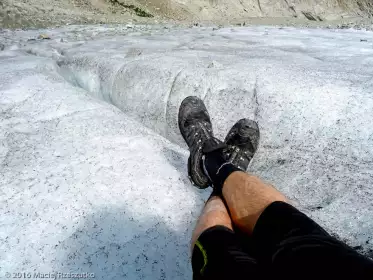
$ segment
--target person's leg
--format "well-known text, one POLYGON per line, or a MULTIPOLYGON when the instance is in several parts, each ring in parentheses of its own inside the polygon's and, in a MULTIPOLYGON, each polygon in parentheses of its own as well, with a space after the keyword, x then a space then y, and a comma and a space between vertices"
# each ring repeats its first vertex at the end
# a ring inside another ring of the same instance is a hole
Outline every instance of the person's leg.
POLYGON ((265 183, 255 176, 251 176, 244 172, 248 167, 259 145, 260 133, 258 124, 254 121, 247 119, 241 119, 231 128, 226 137, 224 142, 225 146, 222 148, 216 145, 214 141, 206 140, 203 147, 203 154, 202 158, 204 171, 208 176, 218 193, 222 194, 229 208, 232 219, 235 225, 242 231, 248 233, 252 232, 256 222, 262 211, 270 204, 275 201, 287 201, 284 196, 270 185, 265 183))
POLYGON ((211 279, 215 280, 224 279, 247 279, 248 275, 252 279, 263 279, 264 275, 259 266, 255 258, 249 255, 244 249, 239 239, 232 229, 232 223, 229 214, 223 201, 219 196, 212 196, 206 204, 198 221, 192 237, 192 261, 193 275, 194 279, 211 279))
MULTIPOLYGON (((251 236, 256 248, 256 255, 263 264, 278 277, 285 277, 289 279, 299 279, 301 274, 303 279, 329 279, 336 276, 351 277, 355 279, 373 279, 373 262, 331 236, 315 222, 286 202, 285 196, 255 176, 239 171, 227 163, 223 163, 221 167, 210 173, 215 183, 215 187, 219 187, 230 211, 233 224, 251 236)), ((207 163, 213 158, 217 162, 219 162, 216 150, 212 155, 206 155, 207 163)), ((221 161, 225 158, 221 155, 221 161)))
POLYGON ((275 189, 275 188, 259 179, 258 177, 250 175, 246 173, 238 171, 239 172, 233 172, 227 179, 224 184, 223 191, 223 196, 229 208, 233 222, 233 223, 243 231, 247 233, 252 233, 256 223, 261 214, 267 206, 276 201, 282 201, 286 202, 285 196, 275 189))
POLYGON ((256 248, 255 255, 262 264, 266 266, 266 270, 273 272, 273 278, 300 279, 329 279, 339 275, 355 279, 373 279, 373 262, 359 254, 349 247, 332 237, 315 222, 286 202, 286 197, 270 185, 264 182, 257 177, 243 172, 247 168, 252 157, 256 150, 259 136, 258 128, 255 122, 248 120, 240 120, 229 133, 225 142, 229 148, 214 148, 214 142, 206 141, 203 147, 203 168, 217 193, 221 192, 229 209, 234 226, 243 231, 250 237, 256 248))
MULTIPOLYGON (((259 128, 256 122, 242 119, 233 126, 224 143, 214 137, 209 115, 202 101, 196 97, 188 97, 181 104, 179 114, 179 125, 180 131, 190 150, 188 165, 189 176, 196 186, 203 188, 213 185, 214 191, 224 197, 232 215, 233 221, 239 228, 250 234, 260 251, 262 259, 269 267, 265 270, 270 270, 282 277, 286 277, 290 279, 309 278, 316 279, 329 278, 338 272, 348 276, 357 276, 361 278, 368 275, 371 280, 373 273, 373 265, 371 261, 330 236, 320 226, 296 209, 285 202, 286 198, 272 187, 264 183, 259 179, 244 172, 257 149, 259 140, 259 128)), ((227 227, 215 225, 196 235, 200 234, 193 251, 192 264, 196 278, 213 279, 254 279, 262 276, 255 259, 244 253, 235 233, 227 227)), ((210 218, 205 224, 212 223, 210 218)))
MULTIPOLYGON (((255 259, 251 257, 245 252, 232 228, 232 224, 227 210, 221 198, 214 196, 209 199, 198 222, 192 238, 192 261, 193 275, 195 279, 247 279, 248 275, 253 279, 257 279, 259 274, 259 267, 255 259)), ((213 134, 211 121, 206 108, 201 99, 191 96, 183 100, 179 110, 179 117, 178 122, 181 134, 189 148, 190 154, 188 161, 188 173, 191 180, 198 188, 206 188, 211 186, 210 181, 203 169, 202 162, 203 145, 207 141, 216 148, 226 146, 220 140, 215 138, 213 134)))
POLYGON ((217 226, 223 226, 231 230, 232 230, 232 223, 231 219, 222 199, 218 196, 211 196, 207 202, 198 220, 194 231, 192 235, 191 247, 192 253, 196 242, 201 234, 208 229, 217 226))

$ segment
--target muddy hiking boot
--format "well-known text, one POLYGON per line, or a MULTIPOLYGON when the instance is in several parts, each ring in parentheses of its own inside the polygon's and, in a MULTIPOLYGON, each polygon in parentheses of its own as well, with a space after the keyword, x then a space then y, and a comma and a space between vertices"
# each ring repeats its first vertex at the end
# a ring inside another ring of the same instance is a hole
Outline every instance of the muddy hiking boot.
POLYGON ((225 147, 225 145, 219 140, 214 137, 210 117, 204 104, 200 98, 193 96, 189 96, 183 100, 180 106, 178 118, 178 123, 180 131, 189 148, 190 154, 188 161, 188 174, 193 184, 200 188, 206 188, 211 185, 210 179, 206 175, 203 169, 202 164, 203 147, 208 141, 209 145, 217 149, 225 147))
POLYGON ((202 154, 203 169, 208 177, 214 190, 212 194, 220 195, 225 181, 232 172, 239 171, 247 172, 246 171, 257 149, 259 141, 259 128, 256 122, 246 119, 241 119, 231 128, 224 142, 218 146, 215 145, 208 139, 203 146, 203 156, 202 154))
POLYGON ((231 128, 226 137, 224 143, 228 146, 224 151, 224 156, 226 160, 230 162, 241 170, 246 171, 258 147, 260 138, 260 133, 258 125, 255 121, 247 119, 241 119, 231 128))
POLYGON ((233 171, 245 171, 257 149, 259 141, 259 128, 256 122, 246 119, 239 120, 231 129, 223 142, 214 137, 211 121, 208 112, 203 102, 199 97, 191 96, 184 99, 179 110, 178 122, 180 131, 190 150, 190 155, 188 161, 188 174, 190 179, 193 184, 200 188, 206 188, 213 185, 214 190, 220 191, 225 180, 233 171))

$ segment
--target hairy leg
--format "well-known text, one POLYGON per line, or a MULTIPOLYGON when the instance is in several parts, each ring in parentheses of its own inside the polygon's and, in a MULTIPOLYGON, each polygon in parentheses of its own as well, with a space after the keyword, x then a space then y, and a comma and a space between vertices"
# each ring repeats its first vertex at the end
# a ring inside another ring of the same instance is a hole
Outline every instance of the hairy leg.
POLYGON ((214 226, 220 225, 228 228, 232 230, 232 223, 231 219, 222 199, 218 196, 211 196, 207 202, 203 210, 192 235, 191 247, 192 251, 197 240, 200 235, 206 230, 214 226))
POLYGON ((265 183, 258 178, 240 171, 236 171, 230 174, 225 181, 222 192, 231 214, 233 224, 252 236, 253 241, 257 249, 256 256, 260 262, 271 267, 271 278, 288 279, 298 279, 302 273, 307 272, 305 279, 328 279, 332 278, 373 279, 373 262, 367 258, 359 254, 351 248, 331 236, 315 222, 287 203, 284 195, 279 192, 270 185, 265 183))
POLYGON ((279 201, 287 202, 286 197, 270 185, 265 183, 257 177, 240 171, 232 172, 225 181, 222 191, 225 200, 230 210, 232 220, 235 225, 243 231, 247 233, 252 233, 256 223, 259 217, 266 207, 272 203, 272 202, 279 201))

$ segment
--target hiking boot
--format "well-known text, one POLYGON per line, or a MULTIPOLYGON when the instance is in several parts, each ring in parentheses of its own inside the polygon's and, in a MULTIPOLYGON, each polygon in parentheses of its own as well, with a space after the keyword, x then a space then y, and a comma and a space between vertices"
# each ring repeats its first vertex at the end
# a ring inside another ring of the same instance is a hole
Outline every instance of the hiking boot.
POLYGON ((202 165, 203 146, 208 139, 208 147, 220 147, 220 145, 225 146, 222 142, 214 137, 210 118, 206 108, 203 102, 200 98, 193 96, 189 96, 183 100, 179 108, 178 121, 179 128, 182 135, 190 150, 190 155, 188 161, 188 174, 190 179, 193 184, 200 188, 206 188, 212 184, 204 172, 202 165))
POLYGON ((255 121, 247 119, 241 119, 234 125, 228 133, 226 137, 224 142, 228 147, 224 151, 224 155, 225 159, 241 170, 246 171, 258 147, 260 138, 260 133, 258 125, 255 121))

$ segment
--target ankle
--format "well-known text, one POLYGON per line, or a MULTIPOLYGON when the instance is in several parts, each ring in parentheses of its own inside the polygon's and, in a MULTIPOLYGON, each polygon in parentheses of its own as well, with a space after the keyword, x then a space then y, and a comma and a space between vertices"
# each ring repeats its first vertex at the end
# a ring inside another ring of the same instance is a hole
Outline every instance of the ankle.
POLYGON ((222 149, 214 151, 204 154, 202 159, 203 169, 205 173, 209 178, 212 183, 214 191, 213 193, 218 194, 216 195, 221 195, 222 188, 226 179, 228 178, 230 174, 236 171, 242 171, 231 163, 226 161, 223 156, 223 150, 222 149))

